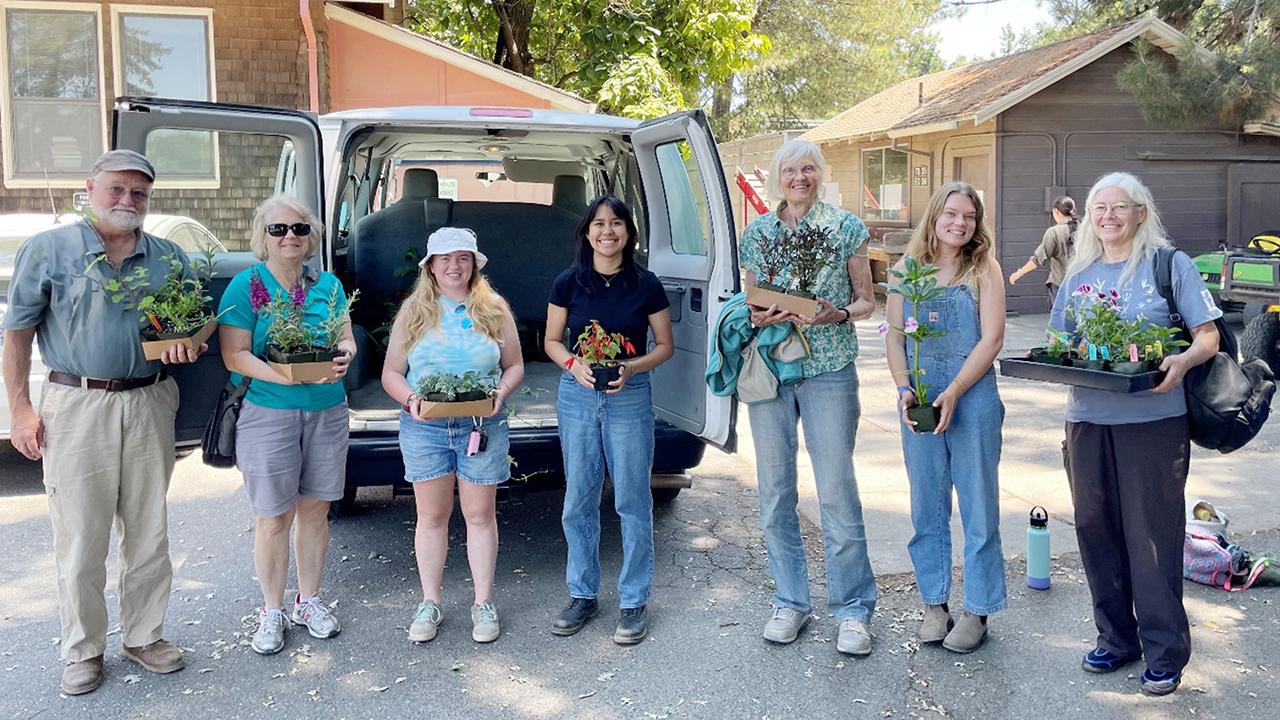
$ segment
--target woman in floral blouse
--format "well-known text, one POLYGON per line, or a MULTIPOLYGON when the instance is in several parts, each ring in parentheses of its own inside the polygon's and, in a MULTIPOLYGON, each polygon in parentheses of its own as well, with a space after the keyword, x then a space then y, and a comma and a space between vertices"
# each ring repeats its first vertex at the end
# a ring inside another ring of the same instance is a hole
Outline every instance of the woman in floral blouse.
MULTIPOLYGON (((796 463, 797 421, 801 419, 819 496, 827 572, 828 604, 839 623, 837 649, 844 654, 868 655, 872 648, 868 624, 876 602, 876 587, 868 556, 852 455, 860 411, 855 361, 859 347, 852 322, 869 317, 874 310, 871 273, 865 247, 869 233, 859 217, 822 201, 826 161, 816 145, 799 139, 784 143, 773 159, 767 188, 771 196, 782 199, 777 209, 750 223, 742 237, 739 252, 747 286, 757 286, 762 270, 762 251, 786 238, 787 234, 818 230, 826 235, 836 250, 816 277, 817 313, 805 317, 771 307, 752 307, 751 321, 755 328, 782 322, 794 323, 803 333, 812 352, 802 362, 802 381, 779 387, 777 398, 747 406, 756 450, 762 526, 766 540, 770 571, 776 586, 772 614, 763 631, 764 639, 777 643, 792 643, 811 616, 807 566, 797 513, 796 463)), ((789 270, 783 268, 776 280, 789 281, 789 270)))

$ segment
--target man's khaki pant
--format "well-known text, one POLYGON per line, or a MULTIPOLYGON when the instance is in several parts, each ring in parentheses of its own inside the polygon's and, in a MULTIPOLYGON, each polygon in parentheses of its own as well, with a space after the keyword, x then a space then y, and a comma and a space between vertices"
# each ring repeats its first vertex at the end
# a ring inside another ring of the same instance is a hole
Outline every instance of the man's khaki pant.
POLYGON ((173 572, 168 552, 166 496, 175 459, 174 441, 178 391, 173 379, 132 391, 108 392, 47 383, 40 411, 44 425, 45 441, 43 468, 55 543, 61 623, 61 650, 64 660, 80 661, 104 654, 108 619, 105 599, 106 563, 113 519, 119 539, 119 617, 124 645, 143 646, 160 639, 173 572))

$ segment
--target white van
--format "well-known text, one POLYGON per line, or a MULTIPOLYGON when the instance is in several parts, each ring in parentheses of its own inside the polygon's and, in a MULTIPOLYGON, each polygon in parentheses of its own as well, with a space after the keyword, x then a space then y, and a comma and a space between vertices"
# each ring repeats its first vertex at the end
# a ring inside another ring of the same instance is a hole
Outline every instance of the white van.
MULTIPOLYGON (((513 307, 520 329, 528 392, 517 398, 510 439, 518 477, 560 476, 562 470, 554 407, 559 370, 542 352, 547 299, 553 277, 573 263, 576 227, 590 198, 609 191, 632 207, 641 233, 637 258, 661 279, 670 299, 676 349, 674 357, 651 374, 657 424, 654 469, 655 496, 668 500, 689 482, 686 471, 700 462, 705 444, 734 449, 734 400, 710 395, 703 378, 719 309, 739 288, 735 236, 728 193, 714 140, 701 110, 644 122, 612 116, 514 108, 462 107, 410 107, 344 111, 319 118, 289 110, 147 98, 120 98, 115 103, 114 146, 147 153, 149 135, 161 142, 181 131, 215 131, 225 176, 228 158, 261 165, 259 176, 315 206, 327 229, 315 262, 362 293, 353 315, 361 351, 348 378, 351 439, 347 475, 350 500, 358 486, 399 484, 403 475, 397 439, 398 407, 380 388, 382 327, 413 280, 430 231, 448 225, 473 228, 489 261, 484 273, 513 307), (503 182, 502 192, 480 192, 503 182)), ((196 442, 226 374, 215 346, 193 367, 177 370, 182 395, 177 431, 181 442, 196 442)), ((254 262, 246 251, 218 255, 216 294, 231 275, 254 262)))

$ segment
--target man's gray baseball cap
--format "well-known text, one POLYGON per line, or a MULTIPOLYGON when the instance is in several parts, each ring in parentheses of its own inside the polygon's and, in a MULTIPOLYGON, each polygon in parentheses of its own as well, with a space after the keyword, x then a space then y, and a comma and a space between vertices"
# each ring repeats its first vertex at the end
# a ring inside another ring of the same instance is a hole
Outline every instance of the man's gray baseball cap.
POLYGON ((105 171, 134 171, 142 173, 154 183, 155 177, 155 171, 151 163, 141 154, 131 150, 117 149, 102 154, 94 163, 91 168, 90 175, 93 176, 105 171))

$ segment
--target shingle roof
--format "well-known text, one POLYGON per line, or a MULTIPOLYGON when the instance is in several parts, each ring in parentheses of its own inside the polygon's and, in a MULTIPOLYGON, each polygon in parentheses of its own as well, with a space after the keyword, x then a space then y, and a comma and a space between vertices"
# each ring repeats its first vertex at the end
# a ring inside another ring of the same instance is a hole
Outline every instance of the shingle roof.
POLYGON ((1099 50, 1107 52, 1144 34, 1151 34, 1160 46, 1172 49, 1180 36, 1176 30, 1154 18, 1142 18, 1077 37, 988 61, 919 77, 901 82, 841 113, 805 133, 802 137, 815 143, 877 134, 910 135, 912 129, 971 120, 981 122, 996 114, 991 111, 1021 91, 1047 81, 1054 81, 1078 69, 1076 61, 1099 50))

